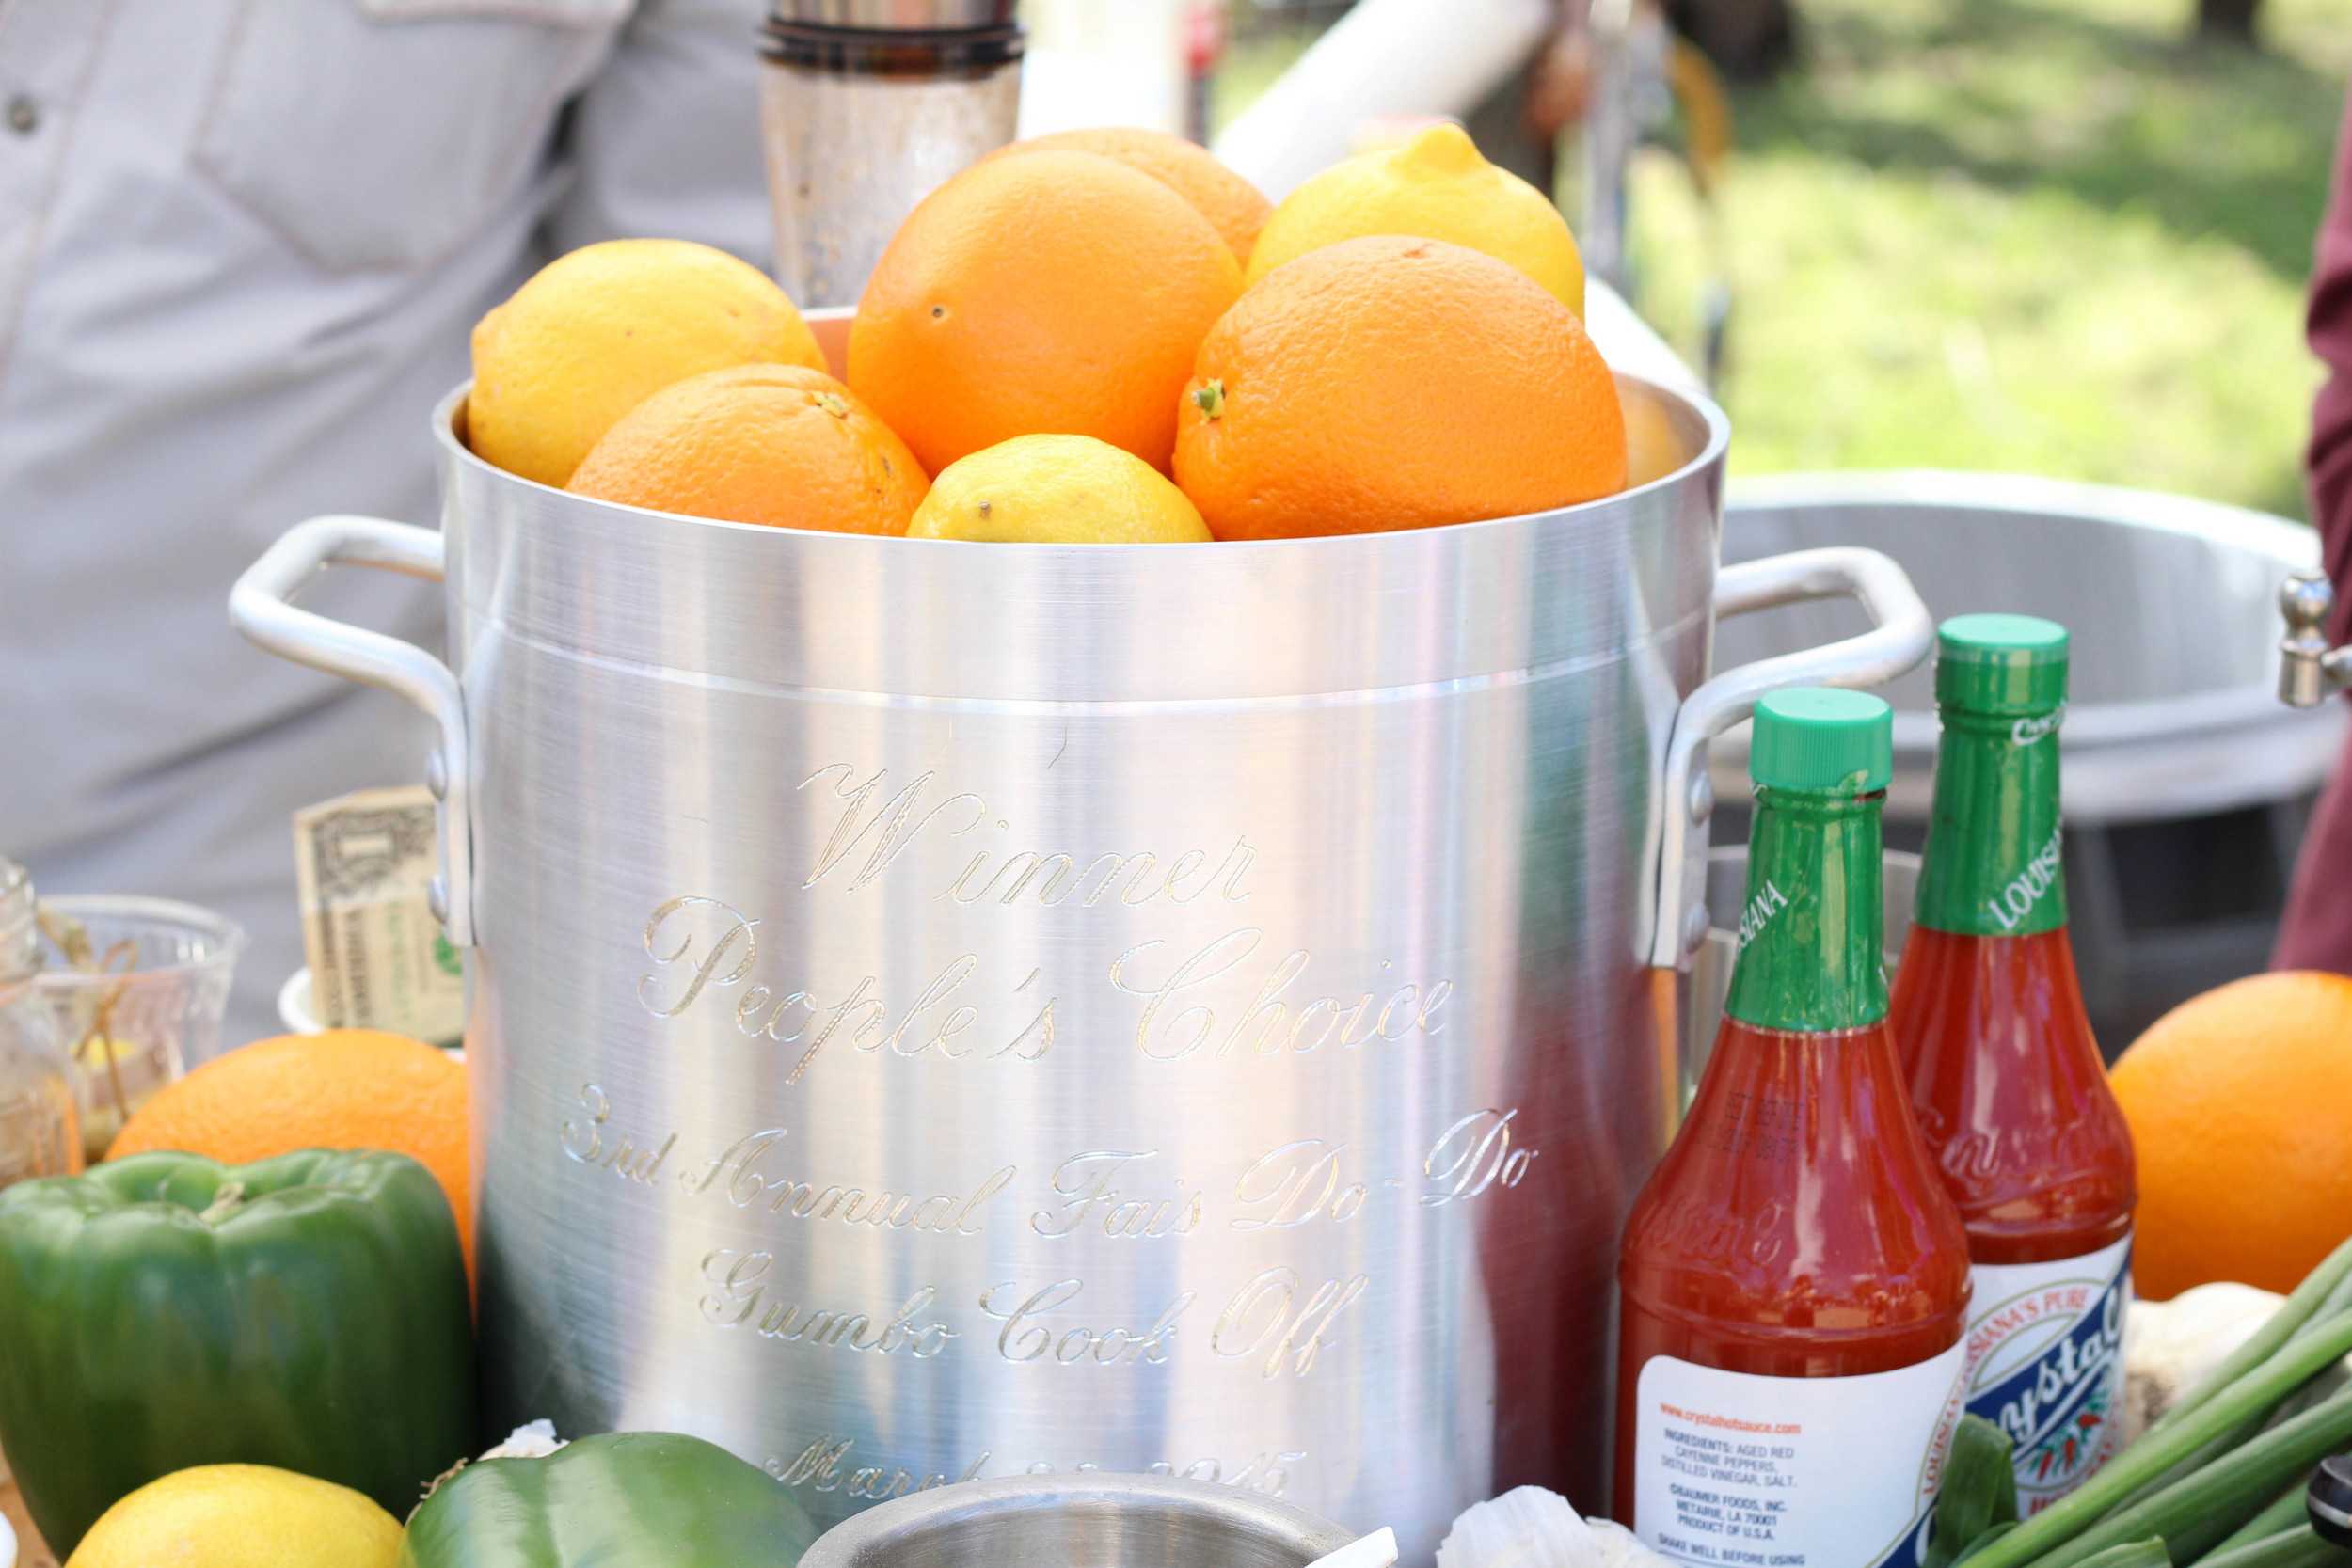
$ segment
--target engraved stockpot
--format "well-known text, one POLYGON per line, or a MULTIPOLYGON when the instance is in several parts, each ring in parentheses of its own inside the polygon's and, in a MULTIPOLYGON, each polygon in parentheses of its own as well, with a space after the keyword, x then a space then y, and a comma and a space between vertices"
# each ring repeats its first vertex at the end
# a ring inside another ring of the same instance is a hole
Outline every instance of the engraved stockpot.
POLYGON ((471 953, 469 1021, 486 1404, 495 1420, 696 1432, 769 1466, 825 1521, 936 1481, 1094 1466, 1218 1480, 1398 1533, 1419 1554, 1466 1504, 1531 1480, 1597 1504, 1604 1479, 1613 1246, 1622 1212, 1668 1134, 1676 1078, 1675 975, 1705 936, 1706 745, 1773 684, 1885 680, 1923 656, 1932 627, 1900 571, 1870 552, 1830 549, 1716 572, 1724 421, 1712 406, 1629 382, 1663 409, 1692 457, 1672 478, 1583 507, 1450 529, 1257 544, 1049 547, 859 537, 676 519, 580 499, 499 472, 466 451, 456 393, 436 414, 444 531, 341 516, 298 525, 245 575, 231 610, 246 634, 282 655, 405 693, 438 721, 445 927, 471 953), (316 568, 340 562, 446 577, 450 662, 291 604, 316 568), (1858 638, 1706 679, 1716 616, 1806 596, 1857 596, 1878 625, 1858 638))

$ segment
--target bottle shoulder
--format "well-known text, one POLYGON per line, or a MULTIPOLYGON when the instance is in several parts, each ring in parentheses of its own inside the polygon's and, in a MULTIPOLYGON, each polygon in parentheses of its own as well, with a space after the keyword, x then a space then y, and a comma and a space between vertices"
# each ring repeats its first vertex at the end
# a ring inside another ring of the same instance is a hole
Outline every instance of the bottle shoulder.
POLYGON ((2127 1229, 2137 1193, 2130 1133, 2083 1008, 2063 928, 2032 936, 1994 938, 1916 931, 1899 967, 1890 1018, 1923 1140, 1963 1215, 1981 1261, 1989 1249, 2041 1259, 2097 1249, 2127 1229))
POLYGON ((1621 1251, 1620 1273, 1627 1289, 1660 1312, 1693 1312, 1764 1325, 1850 1332, 1934 1319, 1961 1311, 1966 1298, 1969 1251, 1960 1214, 1926 1155, 1883 1027, 1814 1036, 1762 1031, 1727 1024, 1685 1125, 1632 1207, 1621 1251))

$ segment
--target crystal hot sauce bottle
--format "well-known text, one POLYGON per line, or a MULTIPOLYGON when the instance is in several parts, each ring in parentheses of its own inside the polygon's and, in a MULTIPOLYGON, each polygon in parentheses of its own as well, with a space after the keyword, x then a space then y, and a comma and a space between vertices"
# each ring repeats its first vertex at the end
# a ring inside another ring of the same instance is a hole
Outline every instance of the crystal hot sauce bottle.
POLYGON ((2068 633, 2055 623, 2020 615, 1968 615, 1946 622, 1940 632, 1935 690, 1943 722, 1931 822, 1915 917, 1894 990, 1892 1022, 1922 1130, 1965 1223, 1975 1272, 1967 1405, 2010 1435, 2023 1512, 2044 1508, 2078 1485, 2113 1452, 2136 1188, 2131 1141, 2086 1018, 2071 950, 2060 855, 2058 734, 2068 682, 2068 633))
POLYGON ((1891 710, 1866 693, 1805 689, 1772 693, 1757 705, 1751 753, 1756 798, 1740 946, 1724 1022, 1685 1124, 1633 1206, 1621 1249, 1616 1512, 1647 1543, 1674 1561, 1714 1568, 1908 1568, 1918 1560, 1958 1402, 1969 1285, 1965 1233, 1917 1131, 1889 1031, 1882 951, 1882 803, 1892 772, 1891 710))

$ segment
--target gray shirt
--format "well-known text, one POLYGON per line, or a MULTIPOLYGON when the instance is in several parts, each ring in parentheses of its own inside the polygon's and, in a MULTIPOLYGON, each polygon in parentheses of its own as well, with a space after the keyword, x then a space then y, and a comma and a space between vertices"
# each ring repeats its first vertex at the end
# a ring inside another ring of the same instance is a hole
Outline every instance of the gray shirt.
MULTIPOLYGON (((224 1043, 274 1032, 274 990, 300 961, 289 817, 294 807, 357 787, 418 779, 429 742, 402 703, 265 657, 229 630, 224 607, 231 579, 289 525, 317 513, 359 512, 426 524, 436 513, 425 419, 433 404, 465 375, 470 325, 550 255, 596 239, 640 233, 701 238, 766 265, 769 224, 756 128, 757 0, 0 0, 0 844, 49 892, 151 893, 184 898, 228 912, 250 932, 224 1043)), ((438 646, 436 591, 378 573, 342 573, 324 579, 306 604, 438 646)))

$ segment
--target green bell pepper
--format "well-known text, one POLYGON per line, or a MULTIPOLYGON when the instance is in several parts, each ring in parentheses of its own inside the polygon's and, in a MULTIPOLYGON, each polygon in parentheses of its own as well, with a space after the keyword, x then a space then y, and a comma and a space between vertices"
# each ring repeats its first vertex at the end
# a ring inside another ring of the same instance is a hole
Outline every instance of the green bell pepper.
POLYGON ((580 1438, 544 1459, 492 1459, 469 1465, 441 1484, 409 1520, 398 1568, 792 1568, 819 1533, 787 1488, 761 1469, 706 1441, 670 1433, 628 1433, 580 1438))
POLYGON ((26 1181, 0 1191, 0 1441, 40 1533, 63 1557, 112 1502, 153 1479, 196 1465, 248 1461, 347 1484, 404 1517, 432 1480, 475 1446, 475 1386, 469 1289, 453 1220, 440 1187, 425 1168, 402 1154, 312 1150, 234 1167, 184 1153, 144 1153, 99 1165, 84 1176, 26 1181))

